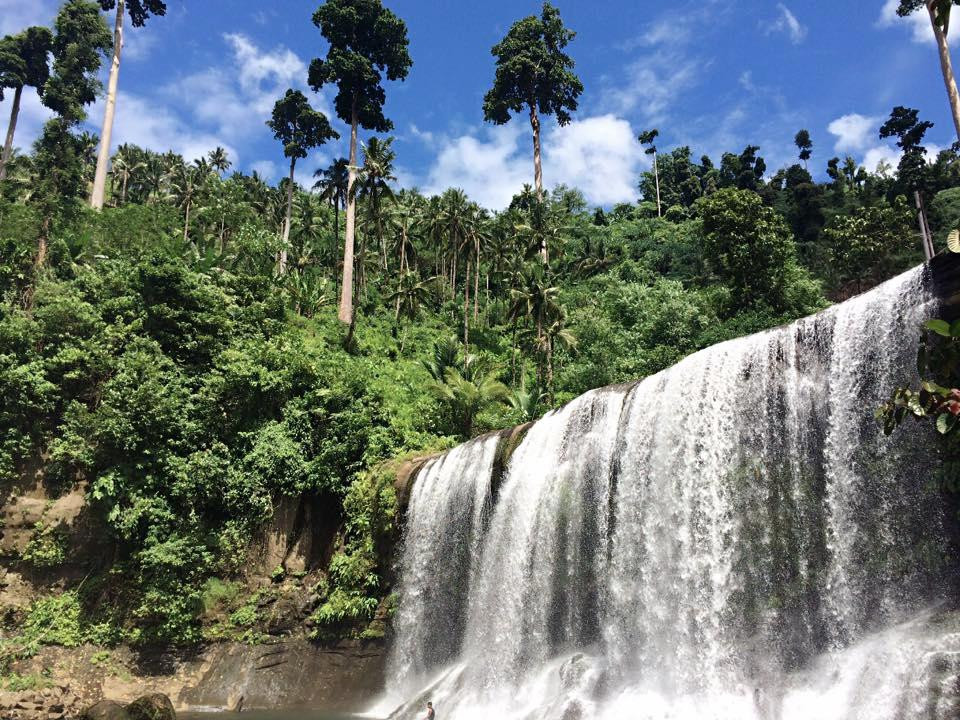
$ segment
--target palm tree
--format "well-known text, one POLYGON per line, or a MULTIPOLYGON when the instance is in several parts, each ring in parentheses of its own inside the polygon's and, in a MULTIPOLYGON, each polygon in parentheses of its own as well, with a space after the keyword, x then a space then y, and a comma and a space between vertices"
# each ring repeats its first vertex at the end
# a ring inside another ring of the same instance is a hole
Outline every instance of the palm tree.
POLYGON ((356 197, 364 200, 369 220, 375 229, 382 254, 383 270, 387 269, 387 258, 385 237, 383 229, 384 211, 383 205, 385 200, 392 200, 394 196, 390 183, 396 181, 393 171, 393 165, 396 155, 391 147, 394 140, 392 137, 382 141, 374 136, 363 149, 364 163, 358 174, 354 187, 356 197))
POLYGON ((435 341, 430 359, 421 362, 434 382, 443 382, 447 369, 456 367, 458 363, 460 350, 459 342, 454 334, 435 341))
POLYGON ((136 149, 126 144, 122 144, 118 148, 111 161, 111 192, 115 197, 116 191, 115 184, 119 177, 121 187, 120 192, 120 205, 126 204, 127 188, 132 175, 141 170, 143 163, 136 149))
POLYGON ((562 328, 563 309, 558 300, 559 288, 549 285, 542 265, 533 265, 526 271, 519 273, 515 280, 516 287, 511 291, 512 302, 508 312, 508 318, 515 323, 518 319, 530 323, 534 332, 532 345, 538 355, 537 376, 539 387, 546 388, 549 397, 551 393, 553 340, 559 336, 560 330, 553 326, 560 321, 562 328), (553 334, 553 338, 548 337, 548 330, 553 334))
MULTIPOLYGON (((189 238, 191 211, 198 189, 199 172, 196 167, 179 161, 173 167, 168 176, 168 183, 170 194, 176 206, 182 209, 184 213, 183 240, 185 244, 189 238)), ((116 167, 116 160, 113 165, 116 167)))
POLYGON ((215 173, 222 175, 233 165, 229 159, 227 152, 223 147, 217 146, 213 151, 208 152, 209 164, 215 173))
POLYGON ((542 400, 545 399, 545 395, 537 390, 528 390, 526 387, 526 382, 522 380, 520 389, 511 392, 508 398, 510 404, 519 416, 520 422, 524 423, 536 420, 539 416, 539 407, 542 400))
MULTIPOLYGON (((331 253, 334 274, 338 275, 337 268, 339 264, 339 210, 346 203, 349 180, 349 160, 341 157, 334 161, 331 165, 324 169, 317 169, 314 173, 314 177, 320 178, 313 186, 313 190, 318 190, 322 199, 331 203, 334 208, 333 242, 334 247, 331 253)), ((339 277, 337 281, 339 286, 339 277)))
MULTIPOLYGON (((422 281, 417 274, 412 272, 406 272, 400 276, 398 288, 387 300, 395 303, 395 325, 399 327, 401 317, 413 322, 419 314, 421 307, 429 302, 433 294, 433 288, 436 278, 430 278, 422 281)), ((406 331, 405 325, 399 341, 399 351, 402 355, 406 331)))
POLYGON ((463 370, 453 367, 446 368, 442 382, 432 381, 428 386, 428 392, 443 402, 449 409, 454 426, 464 440, 473 436, 473 429, 477 415, 492 404, 507 401, 510 391, 496 378, 496 370, 482 358, 466 355, 463 370))

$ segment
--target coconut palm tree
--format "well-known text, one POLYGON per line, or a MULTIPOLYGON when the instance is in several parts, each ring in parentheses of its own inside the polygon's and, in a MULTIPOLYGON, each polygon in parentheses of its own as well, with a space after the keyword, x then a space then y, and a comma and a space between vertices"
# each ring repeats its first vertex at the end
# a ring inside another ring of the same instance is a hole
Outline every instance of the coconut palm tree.
POLYGON ((318 191, 322 199, 331 203, 334 209, 333 242, 334 246, 331 254, 335 275, 339 264, 339 212, 346 202, 349 182, 349 161, 342 157, 335 160, 328 168, 318 169, 314 172, 314 177, 319 178, 312 188, 318 191))
POLYGON ((472 437, 476 418, 483 410, 494 404, 506 402, 509 396, 509 390, 497 379, 496 368, 490 365, 484 358, 466 355, 462 369, 455 367, 446 367, 442 382, 434 380, 428 386, 428 392, 445 404, 449 410, 454 428, 464 440, 472 437))
POLYGON ((518 274, 515 280, 515 286, 511 293, 511 303, 508 313, 508 318, 515 323, 520 319, 528 324, 532 332, 531 345, 538 356, 537 371, 538 385, 550 394, 552 382, 552 362, 553 342, 547 335, 549 330, 557 340, 561 329, 554 326, 559 321, 562 328, 563 309, 558 300, 559 288, 550 285, 541 265, 533 265, 518 274))
POLYGON ((218 146, 213 151, 208 152, 209 165, 214 172, 221 175, 227 171, 232 165, 227 152, 223 147, 218 146))
POLYGON ((382 267, 386 271, 388 263, 384 230, 385 212, 385 203, 392 200, 394 196, 390 183, 397 181, 393 171, 393 165, 396 155, 391 147, 394 140, 392 137, 382 141, 374 136, 363 148, 364 163, 358 174, 354 187, 356 197, 364 201, 368 219, 376 234, 382 255, 382 267))

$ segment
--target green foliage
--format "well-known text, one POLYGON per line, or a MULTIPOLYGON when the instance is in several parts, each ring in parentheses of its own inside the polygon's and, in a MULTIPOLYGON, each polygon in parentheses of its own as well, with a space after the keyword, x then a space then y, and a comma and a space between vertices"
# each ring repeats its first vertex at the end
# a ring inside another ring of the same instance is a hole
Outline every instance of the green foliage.
POLYGON ((314 634, 319 638, 327 638, 349 631, 361 633, 367 630, 381 601, 383 572, 389 565, 396 510, 395 471, 391 465, 377 467, 360 475, 352 485, 344 500, 344 510, 348 519, 346 547, 332 558, 329 568, 329 582, 323 595, 323 601, 311 617, 318 627, 314 634))
POLYGON ((783 219, 773 210, 764 206, 756 194, 744 190, 724 189, 699 201, 699 210, 703 225, 704 256, 721 278, 732 287, 735 306, 742 308, 755 303, 762 303, 776 310, 784 310, 789 308, 791 282, 799 279, 791 276, 797 269, 795 246, 791 233, 783 219))
POLYGON ((394 81, 406 78, 412 63, 408 50, 407 28, 403 21, 383 6, 380 0, 327 0, 314 12, 313 21, 329 44, 329 49, 325 59, 315 58, 309 66, 308 83, 315 92, 328 83, 335 83, 339 89, 333 103, 338 117, 348 124, 356 120, 360 126, 379 132, 388 132, 393 124, 382 114, 385 94, 381 84, 381 73, 385 73, 388 80, 394 81))
POLYGON ((951 323, 941 319, 931 319, 925 323, 919 347, 917 365, 921 376, 926 376, 917 389, 900 387, 895 389, 889 401, 878 409, 876 415, 883 425, 885 433, 890 434, 908 417, 931 422, 940 435, 955 435, 960 427, 960 337, 960 319, 951 323))
POLYGON ((904 256, 912 259, 916 252, 911 236, 913 217, 903 198, 899 196, 892 206, 884 204, 873 207, 860 208, 851 215, 837 216, 824 232, 824 237, 831 248, 835 261, 834 269, 839 282, 855 281, 859 287, 866 280, 874 280, 890 276, 895 268, 903 265, 904 256))
POLYGON ((484 115, 487 120, 502 125, 510 120, 510 112, 519 113, 525 108, 544 115, 555 115, 559 124, 564 126, 571 121, 570 113, 577 109, 577 100, 583 89, 583 85, 573 71, 574 61, 563 51, 576 34, 564 26, 557 8, 545 1, 540 17, 532 15, 515 22, 502 41, 493 47, 491 52, 496 58, 496 71, 494 85, 484 98, 484 115))
POLYGON ((42 521, 35 524, 33 535, 21 554, 21 560, 36 568, 48 568, 62 565, 67 556, 67 537, 62 528, 48 525, 42 521))
POLYGON ((301 91, 289 89, 283 98, 277 101, 274 107, 271 120, 267 123, 277 139, 283 143, 285 156, 292 159, 305 158, 309 150, 318 146, 329 140, 339 138, 339 134, 331 128, 326 116, 310 107, 308 100, 301 91))

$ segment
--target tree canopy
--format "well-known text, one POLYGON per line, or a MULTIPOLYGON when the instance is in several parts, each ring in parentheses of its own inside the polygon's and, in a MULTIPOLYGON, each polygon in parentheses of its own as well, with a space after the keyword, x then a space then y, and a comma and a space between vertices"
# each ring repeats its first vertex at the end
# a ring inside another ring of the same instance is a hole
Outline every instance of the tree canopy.
POLYGON ((328 0, 315 11, 313 21, 330 45, 325 59, 315 58, 309 66, 308 83, 316 92, 327 83, 336 84, 338 90, 334 103, 336 114, 350 124, 355 113, 360 126, 378 132, 388 132, 393 124, 382 114, 386 96, 381 83, 384 73, 389 81, 404 80, 413 62, 409 56, 406 24, 378 0, 328 0))
POLYGON ((496 72, 493 86, 485 95, 483 107, 485 120, 503 124, 509 121, 511 112, 521 112, 524 107, 535 108, 540 114, 556 116, 559 125, 567 125, 578 106, 578 99, 584 87, 573 70, 574 60, 563 51, 577 33, 566 28, 556 7, 545 1, 540 17, 532 15, 515 22, 503 40, 494 46, 491 51, 496 59, 496 72))

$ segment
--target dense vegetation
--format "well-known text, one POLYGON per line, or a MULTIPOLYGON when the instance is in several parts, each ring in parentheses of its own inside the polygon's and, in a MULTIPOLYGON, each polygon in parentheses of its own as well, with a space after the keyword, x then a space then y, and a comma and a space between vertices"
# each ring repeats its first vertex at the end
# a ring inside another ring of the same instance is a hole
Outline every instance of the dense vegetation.
MULTIPOLYGON (((240 590, 251 542, 283 497, 318 496, 341 529, 338 552, 315 586, 316 635, 368 632, 379 607, 387 611, 384 546, 393 531, 395 504, 388 459, 442 449, 476 434, 533 418, 591 388, 646 376, 707 345, 792 320, 876 283, 922 260, 914 204, 919 190, 937 244, 960 219, 960 158, 953 149, 927 161, 921 144, 927 127, 905 108, 895 110, 887 130, 905 143, 904 163, 868 172, 851 158, 830 160, 823 182, 808 172, 810 133, 798 134, 799 163, 771 172, 756 146, 724 154, 717 165, 684 146, 656 155, 654 131, 642 136, 657 163, 638 179, 638 203, 591 209, 576 188, 525 189, 501 213, 484 210, 455 187, 434 198, 396 187, 391 138, 369 137, 356 164, 341 160, 319 171, 313 189, 233 171, 222 149, 196 160, 123 145, 111 158, 101 211, 84 202, 95 180, 97 138, 77 131, 109 35, 91 2, 68 0, 52 39, 53 69, 43 97, 57 113, 29 154, 12 154, 0 190, 0 480, 6 492, 38 470, 54 493, 82 486, 100 546, 89 553, 90 576, 37 605, 5 646, 7 653, 24 653, 44 642, 192 643, 206 637, 246 637, 259 597, 240 590), (342 262, 345 205, 351 254, 356 240, 356 262, 342 262), (210 620, 219 606, 231 611, 219 626, 210 620), (343 297, 351 306, 344 326, 343 297)), ((287 94, 270 122, 291 164, 331 134, 303 98, 287 94)), ((65 528, 39 523, 28 548, 12 563, 39 578, 79 556, 65 528)), ((352 124, 384 131, 390 127, 374 101, 352 124)), ((310 83, 339 82, 337 65, 315 61, 310 83)), ((494 121, 507 121, 516 101, 488 96, 494 121)), ((333 1, 314 19, 325 33, 342 20, 333 1)), ((541 112, 563 112, 576 106, 543 96, 541 112)), ((410 58, 391 45, 397 74, 406 73, 410 58)), ((391 44, 406 34, 391 24, 391 44)), ((557 71, 572 86, 567 63, 557 71)), ((341 93, 361 92, 344 80, 341 93)), ((544 26, 560 22, 545 10, 544 26)))

